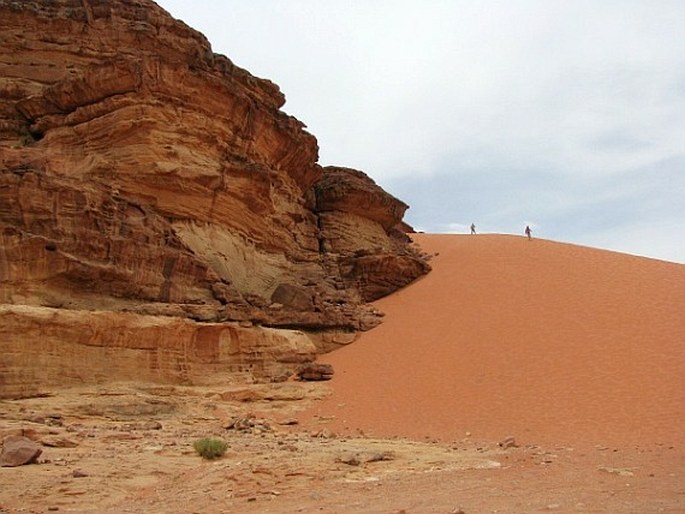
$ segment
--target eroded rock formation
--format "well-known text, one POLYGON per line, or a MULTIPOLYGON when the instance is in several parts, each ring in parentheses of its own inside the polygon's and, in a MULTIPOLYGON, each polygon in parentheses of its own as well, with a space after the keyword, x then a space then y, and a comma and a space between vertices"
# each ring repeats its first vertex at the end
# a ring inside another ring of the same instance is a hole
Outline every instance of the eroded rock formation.
MULTIPOLYGON (((210 347, 230 332, 230 341, 240 340, 243 357, 209 359, 215 371, 230 371, 248 361, 262 371, 258 379, 282 374, 281 367, 258 363, 263 348, 273 343, 272 328, 303 330, 320 349, 350 339, 349 334, 376 326, 380 315, 366 302, 392 292, 429 270, 427 264, 409 245, 401 221, 407 206, 384 191, 360 171, 319 167, 317 142, 301 122, 279 110, 286 100, 276 85, 235 66, 226 56, 214 54, 205 38, 148 0, 66 0, 20 1, 0 0, 0 304, 8 304, 1 313, 0 353, 0 395, 31 393, 20 376, 8 372, 20 364, 22 348, 43 348, 48 343, 58 356, 66 344, 101 348, 113 360, 136 348, 136 334, 141 322, 156 326, 160 332, 141 345, 160 354, 165 341, 204 352, 204 334, 212 333, 210 347), (88 335, 75 337, 75 325, 88 335), (40 341, 43 329, 51 336, 40 341)), ((98 358, 74 351, 74 360, 91 369, 98 358)), ((175 380, 179 377, 148 367, 157 378, 175 380)), ((291 347, 281 357, 269 354, 272 363, 290 359, 291 347)), ((296 361, 314 350, 305 344, 296 361)), ((193 360, 180 357, 181 367, 193 360)))
POLYGON ((404 286, 428 270, 425 260, 417 257, 416 253, 409 245, 410 241, 406 233, 402 218, 408 206, 384 191, 362 172, 348 168, 326 167, 322 178, 315 184, 316 208, 319 218, 324 255, 333 255, 340 274, 346 287, 359 292, 365 301, 371 301, 384 296, 404 286))

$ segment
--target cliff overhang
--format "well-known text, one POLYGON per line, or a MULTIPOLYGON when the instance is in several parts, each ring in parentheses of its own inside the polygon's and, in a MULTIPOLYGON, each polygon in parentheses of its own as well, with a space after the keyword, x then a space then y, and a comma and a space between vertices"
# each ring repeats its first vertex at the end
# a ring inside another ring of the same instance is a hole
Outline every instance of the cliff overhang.
POLYGON ((277 86, 234 65, 227 57, 213 53, 207 39, 148 0, 61 0, 21 2, 0 0, 0 305, 2 343, 0 396, 27 395, 41 386, 128 376, 111 359, 131 362, 125 355, 138 352, 137 365, 163 380, 191 380, 209 369, 231 373, 243 367, 259 380, 280 379, 294 364, 315 358, 316 353, 350 341, 357 332, 379 324, 381 315, 369 302, 406 285, 429 269, 425 259, 410 245, 401 219, 407 206, 382 190, 365 173, 345 168, 322 168, 318 163, 318 143, 301 122, 280 110, 286 100, 277 86), (65 375, 58 372, 68 355, 84 362, 65 375), (158 364, 159 354, 176 355, 176 372, 158 364), (32 375, 16 367, 43 368, 45 380, 21 378, 32 375), (274 339, 273 330, 283 330, 284 341, 299 341, 299 351, 274 339))

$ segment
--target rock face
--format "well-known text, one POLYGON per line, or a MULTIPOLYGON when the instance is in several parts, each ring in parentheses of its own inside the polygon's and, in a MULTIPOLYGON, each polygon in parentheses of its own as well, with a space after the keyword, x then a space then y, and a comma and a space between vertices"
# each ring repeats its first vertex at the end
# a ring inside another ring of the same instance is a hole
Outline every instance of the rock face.
POLYGON ((408 245, 410 241, 401 222, 408 206, 385 192, 361 171, 338 167, 326 167, 322 178, 315 184, 316 204, 321 230, 324 255, 335 255, 333 259, 347 288, 358 291, 365 301, 371 301, 384 296, 406 285, 429 269, 424 259, 417 258, 416 252, 408 245))
MULTIPOLYGON (((259 361, 274 339, 271 328, 306 330, 310 341, 331 340, 331 335, 369 329, 379 323, 378 312, 365 303, 402 287, 430 268, 409 245, 402 218, 407 206, 384 191, 359 170, 319 167, 317 142, 302 123, 279 110, 286 100, 277 86, 235 66, 227 57, 215 54, 204 37, 147 0, 51 0, 21 2, 0 0, 0 304, 5 304, 0 325, 0 396, 31 394, 23 370, 26 351, 41 356, 40 347, 57 361, 67 346, 83 370, 113 378, 121 375, 92 364, 120 359, 128 351, 149 350, 148 363, 164 354, 166 341, 177 352, 204 352, 215 368, 228 371, 247 362, 262 369, 262 379, 279 370, 259 361), (243 357, 209 359, 216 345, 202 339, 212 332, 211 341, 238 340, 243 357), (156 326, 157 336, 137 336, 140 324, 156 326), (85 333, 74 334, 74 326, 84 327, 85 333)), ((176 380, 179 375, 160 365, 157 378, 176 380)), ((291 359, 291 349, 272 359, 272 363, 291 359)), ((298 355, 312 353, 306 343, 298 355)), ((52 383, 46 378, 33 385, 52 383)))
POLYGON ((182 384, 205 384, 222 376, 226 378, 246 375, 262 380, 276 380, 301 364, 314 360, 318 351, 314 343, 303 331, 262 327, 242 327, 236 322, 197 322, 183 317, 142 315, 133 313, 104 311, 82 311, 41 307, 0 305, 0 335, 3 354, 0 358, 2 375, 1 390, 5 396, 35 395, 45 393, 47 388, 63 384, 102 383, 112 380, 164 382, 182 384))

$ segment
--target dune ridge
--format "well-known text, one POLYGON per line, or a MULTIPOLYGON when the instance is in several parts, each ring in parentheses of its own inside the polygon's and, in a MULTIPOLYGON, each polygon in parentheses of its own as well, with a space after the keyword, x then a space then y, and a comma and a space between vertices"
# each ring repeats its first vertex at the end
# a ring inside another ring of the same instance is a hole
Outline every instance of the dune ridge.
POLYGON ((433 273, 375 304, 387 314, 384 323, 354 343, 322 358, 336 369, 331 396, 311 409, 314 417, 331 419, 331 428, 342 433, 363 432, 376 435, 457 440, 467 436, 497 441, 509 434, 528 442, 568 444, 638 444, 646 441, 682 444, 685 439, 685 282, 684 265, 550 241, 502 235, 467 236, 415 234, 414 239, 432 258, 433 273))

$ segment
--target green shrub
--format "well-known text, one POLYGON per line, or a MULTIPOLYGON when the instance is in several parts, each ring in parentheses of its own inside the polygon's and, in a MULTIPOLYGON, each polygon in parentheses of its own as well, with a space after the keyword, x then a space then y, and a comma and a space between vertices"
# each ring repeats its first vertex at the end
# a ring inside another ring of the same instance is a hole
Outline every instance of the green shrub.
POLYGON ((226 451, 228 447, 228 444, 222 440, 210 438, 204 438, 194 442, 193 446, 196 452, 201 456, 206 459, 212 460, 222 456, 226 451))

